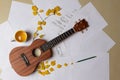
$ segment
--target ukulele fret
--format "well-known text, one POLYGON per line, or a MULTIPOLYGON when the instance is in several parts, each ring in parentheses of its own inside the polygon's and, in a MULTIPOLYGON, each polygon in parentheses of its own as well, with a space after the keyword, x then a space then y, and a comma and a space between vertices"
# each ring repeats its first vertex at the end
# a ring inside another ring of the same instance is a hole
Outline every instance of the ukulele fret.
POLYGON ((70 36, 74 33, 76 32, 73 30, 73 28, 69 30, 62 34, 58 36, 52 40, 51 40, 48 42, 44 44, 40 47, 42 50, 44 52, 53 47, 62 41, 70 36))

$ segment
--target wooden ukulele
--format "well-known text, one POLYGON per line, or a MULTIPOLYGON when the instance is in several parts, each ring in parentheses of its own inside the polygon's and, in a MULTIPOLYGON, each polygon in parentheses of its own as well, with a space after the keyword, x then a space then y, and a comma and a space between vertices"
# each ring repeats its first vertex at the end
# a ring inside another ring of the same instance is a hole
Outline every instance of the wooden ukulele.
POLYGON ((87 21, 84 19, 80 20, 78 21, 80 22, 76 22, 76 23, 73 28, 72 28, 64 33, 51 40, 48 42, 44 41, 46 40, 38 39, 34 41, 33 42, 30 46, 22 46, 14 48, 10 53, 9 58, 11 64, 13 69, 14 69, 16 73, 22 76, 26 76, 32 73, 36 70, 37 67, 40 62, 49 58, 52 56, 52 52, 51 48, 53 47, 62 41, 70 36, 76 32, 81 31, 83 32, 84 29, 87 29, 88 25, 89 26, 87 21))

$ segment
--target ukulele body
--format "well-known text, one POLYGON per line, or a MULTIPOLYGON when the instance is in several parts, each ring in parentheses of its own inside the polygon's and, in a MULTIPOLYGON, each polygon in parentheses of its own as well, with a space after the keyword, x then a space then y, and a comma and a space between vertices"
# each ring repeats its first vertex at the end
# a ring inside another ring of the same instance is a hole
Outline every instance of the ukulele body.
POLYGON ((52 56, 52 52, 51 49, 49 49, 46 51, 45 52, 41 51, 41 55, 38 57, 34 56, 34 52, 33 54, 34 49, 39 48, 41 48, 39 47, 47 42, 44 40, 39 39, 35 40, 30 46, 23 46, 14 48, 10 53, 9 59, 13 69, 14 69, 16 73, 22 76, 26 76, 34 72, 37 67, 37 66, 40 62, 49 58, 52 56))

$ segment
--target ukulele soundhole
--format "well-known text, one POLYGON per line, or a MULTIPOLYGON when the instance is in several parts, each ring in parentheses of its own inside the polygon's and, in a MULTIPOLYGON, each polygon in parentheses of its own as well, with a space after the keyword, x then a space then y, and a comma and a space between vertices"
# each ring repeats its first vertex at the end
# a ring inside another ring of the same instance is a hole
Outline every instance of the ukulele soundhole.
POLYGON ((33 50, 33 56, 38 57, 41 55, 41 49, 39 48, 37 48, 33 50))

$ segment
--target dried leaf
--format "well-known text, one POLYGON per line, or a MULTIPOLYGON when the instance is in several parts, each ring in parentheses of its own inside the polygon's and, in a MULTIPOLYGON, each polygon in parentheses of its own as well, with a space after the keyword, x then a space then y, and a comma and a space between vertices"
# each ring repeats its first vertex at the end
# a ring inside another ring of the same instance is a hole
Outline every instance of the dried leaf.
POLYGON ((53 9, 56 11, 60 11, 61 10, 60 6, 57 6, 53 9))
POLYGON ((51 67, 50 70, 50 72, 53 72, 54 70, 55 69, 51 67))
POLYGON ((38 32, 40 30, 42 30, 42 26, 38 26, 37 28, 38 32))
POLYGON ((59 64, 58 63, 57 68, 61 68, 62 66, 63 65, 59 64))
POLYGON ((42 34, 38 37, 41 38, 45 37, 44 36, 44 34, 42 34))
POLYGON ((45 25, 46 25, 46 21, 43 21, 42 24, 45 25))
POLYGON ((54 8, 53 10, 52 8, 51 13, 53 13, 54 15, 55 12, 54 8))
POLYGON ((59 12, 57 13, 56 14, 56 15, 61 16, 61 13, 59 12))
POLYGON ((51 9, 48 9, 46 13, 46 16, 49 16, 52 11, 51 9))
POLYGON ((50 73, 47 69, 45 72, 46 75, 50 74, 50 73))
POLYGON ((38 25, 42 25, 42 21, 38 21, 38 25))
POLYGON ((37 32, 35 32, 33 36, 36 37, 38 36, 37 32))
POLYGON ((33 14, 35 16, 39 13, 36 11, 34 11, 33 14))
POLYGON ((41 13, 45 11, 42 9, 39 10, 40 14, 41 13))
POLYGON ((38 11, 38 7, 35 5, 33 5, 32 8, 33 11, 37 12, 38 11))
POLYGON ((55 61, 51 61, 51 65, 54 66, 56 65, 56 61, 54 60, 55 61))
POLYGON ((69 65, 66 63, 64 63, 65 68, 67 66, 69 65))
POLYGON ((45 72, 39 71, 38 72, 38 73, 44 76, 45 76, 45 72))
POLYGON ((45 69, 49 68, 51 66, 49 65, 45 65, 45 69))

